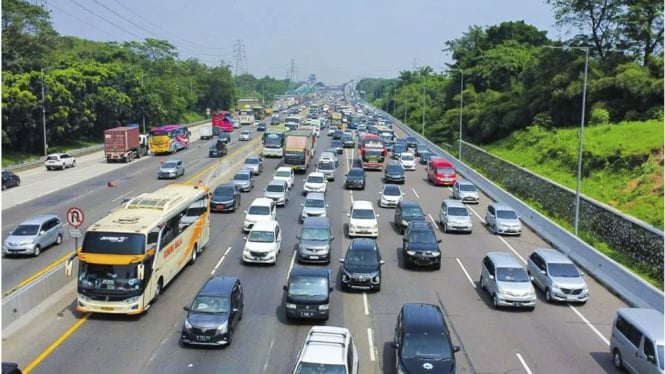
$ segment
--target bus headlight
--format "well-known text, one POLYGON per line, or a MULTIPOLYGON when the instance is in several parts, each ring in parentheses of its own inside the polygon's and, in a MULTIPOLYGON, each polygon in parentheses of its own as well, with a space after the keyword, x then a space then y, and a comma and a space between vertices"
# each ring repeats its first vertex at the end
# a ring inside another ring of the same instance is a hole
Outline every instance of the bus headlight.
POLYGON ((128 304, 132 304, 138 302, 139 298, 139 296, 134 296, 136 297, 131 297, 124 300, 124 303, 128 304))
POLYGON ((321 304, 323 305, 319 305, 318 309, 321 310, 328 310, 329 308, 329 304, 321 304))

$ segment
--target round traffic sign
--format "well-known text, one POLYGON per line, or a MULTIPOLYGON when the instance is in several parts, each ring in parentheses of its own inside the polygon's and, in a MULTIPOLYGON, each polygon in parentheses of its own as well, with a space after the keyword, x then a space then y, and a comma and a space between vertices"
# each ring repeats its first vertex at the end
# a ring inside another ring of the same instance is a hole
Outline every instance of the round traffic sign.
POLYGON ((67 210, 66 216, 68 224, 76 228, 77 228, 83 224, 84 220, 84 214, 82 209, 76 207, 72 207, 67 210))

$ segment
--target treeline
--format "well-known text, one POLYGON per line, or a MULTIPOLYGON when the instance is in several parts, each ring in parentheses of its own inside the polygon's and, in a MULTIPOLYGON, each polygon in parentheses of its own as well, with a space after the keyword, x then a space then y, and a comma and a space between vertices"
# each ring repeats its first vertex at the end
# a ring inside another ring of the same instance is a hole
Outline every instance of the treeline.
POLYGON ((53 29, 48 13, 42 8, 23 0, 7 0, 2 3, 2 150, 38 155, 43 153, 43 113, 46 117, 46 139, 49 147, 65 144, 72 139, 86 139, 100 142, 104 129, 131 123, 146 124, 147 129, 158 125, 206 118, 206 110, 233 110, 239 97, 264 97, 269 103, 274 96, 285 92, 288 82, 267 77, 259 79, 247 74, 234 78, 229 66, 222 61, 218 66, 210 67, 195 59, 181 60, 175 47, 166 40, 148 39, 141 42, 96 42, 78 38, 61 36, 53 29))
POLYGON ((588 56, 585 123, 602 123, 654 119, 663 119, 663 6, 662 1, 646 0, 587 0, 571 2, 550 0, 559 25, 577 29, 580 33, 566 42, 549 40, 545 32, 523 22, 507 22, 484 28, 472 26, 461 38, 446 42, 444 51, 451 52, 453 61, 444 72, 436 72, 430 67, 422 67, 415 71, 402 71, 397 79, 364 79, 359 82, 358 89, 364 93, 365 99, 391 113, 420 132, 424 118, 426 136, 437 143, 452 143, 459 138, 460 103, 462 107, 463 139, 478 144, 489 143, 502 138, 516 130, 535 124, 546 128, 579 126, 582 112, 582 96, 585 74, 586 52, 588 56))

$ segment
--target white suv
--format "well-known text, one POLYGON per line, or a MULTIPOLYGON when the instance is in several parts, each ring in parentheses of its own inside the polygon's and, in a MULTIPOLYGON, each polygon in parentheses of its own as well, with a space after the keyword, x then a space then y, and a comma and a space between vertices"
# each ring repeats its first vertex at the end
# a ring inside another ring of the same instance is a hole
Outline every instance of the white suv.
POLYGON ((243 231, 247 232, 251 230, 255 223, 262 221, 271 221, 276 220, 276 203, 272 199, 266 198, 256 198, 250 205, 245 212, 246 215, 243 224, 243 231))
POLYGON ((303 194, 306 194, 310 192, 321 192, 325 194, 327 189, 327 181, 324 174, 316 172, 310 172, 306 179, 304 179, 303 194))
POLYGON ((378 219, 379 215, 375 213, 372 203, 368 201, 357 200, 353 202, 350 212, 346 215, 350 217, 348 228, 348 233, 350 237, 363 236, 378 237, 378 219))
POLYGON ((351 334, 347 328, 330 326, 313 326, 308 333, 299 354, 293 373, 324 373, 357 374, 359 365, 358 353, 351 334))
POLYGON ((54 154, 48 154, 45 162, 45 166, 47 170, 61 169, 63 170, 70 167, 75 167, 76 163, 75 158, 69 154, 63 153, 58 153, 54 154))
POLYGON ((265 263, 276 264, 278 254, 281 250, 281 244, 282 238, 280 224, 276 221, 261 221, 254 224, 246 239, 242 256, 243 263, 265 263))
POLYGON ((273 179, 278 180, 283 180, 287 182, 289 189, 293 188, 294 182, 294 172, 292 168, 288 166, 281 166, 275 171, 273 175, 273 179))

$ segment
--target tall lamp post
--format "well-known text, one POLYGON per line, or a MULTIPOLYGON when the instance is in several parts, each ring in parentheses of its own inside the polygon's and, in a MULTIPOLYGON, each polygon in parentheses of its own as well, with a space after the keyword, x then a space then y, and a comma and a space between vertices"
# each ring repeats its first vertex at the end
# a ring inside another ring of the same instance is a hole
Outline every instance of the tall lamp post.
POLYGON ((52 69, 58 68, 62 68, 64 66, 53 66, 55 67, 40 68, 41 76, 41 98, 42 114, 43 136, 43 147, 44 157, 48 156, 48 149, 46 131, 46 121, 45 98, 45 72, 52 69))
POLYGON ((458 154, 458 158, 461 162, 462 158, 462 149, 463 117, 463 101, 464 79, 464 73, 463 69, 451 68, 447 70, 454 71, 460 71, 460 103, 459 126, 459 135, 458 154))
POLYGON ((424 138, 425 134, 425 89, 423 86, 423 94, 422 109, 423 113, 422 114, 422 127, 421 134, 424 138))
POLYGON ((585 117, 586 96, 588 72, 589 52, 590 47, 586 46, 545 46, 546 48, 567 50, 568 49, 574 49, 583 50, 585 53, 585 59, 583 85, 582 102, 580 126, 579 137, 578 162, 577 172, 576 191, 574 213, 574 235, 578 237, 579 214, 580 198, 582 167, 583 143, 583 137, 585 117))

